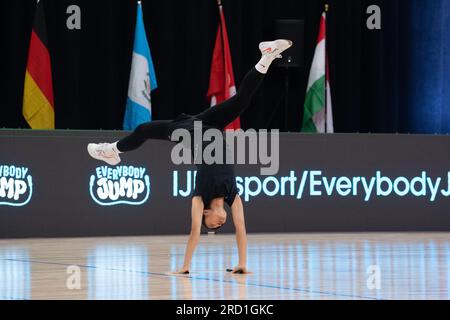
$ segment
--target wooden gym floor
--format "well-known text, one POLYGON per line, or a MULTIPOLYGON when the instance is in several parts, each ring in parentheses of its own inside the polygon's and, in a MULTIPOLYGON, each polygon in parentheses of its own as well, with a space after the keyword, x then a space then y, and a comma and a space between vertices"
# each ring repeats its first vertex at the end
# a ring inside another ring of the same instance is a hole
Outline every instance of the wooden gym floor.
POLYGON ((238 262, 233 236, 204 236, 194 258, 191 276, 170 276, 166 274, 182 265, 186 237, 161 237, 0 240, 0 299, 218 299, 388 299, 450 299, 450 234, 437 233, 413 234, 297 234, 249 235, 249 267, 255 274, 247 276, 226 274, 224 270, 238 262))

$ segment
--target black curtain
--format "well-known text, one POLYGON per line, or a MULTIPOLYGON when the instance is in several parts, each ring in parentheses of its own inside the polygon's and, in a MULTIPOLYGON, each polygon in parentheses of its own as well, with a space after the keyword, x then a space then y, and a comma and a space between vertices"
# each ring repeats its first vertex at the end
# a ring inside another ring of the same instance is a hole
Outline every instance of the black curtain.
MULTIPOLYGON (((137 2, 129 0, 43 0, 45 6, 48 28, 49 47, 52 59, 55 96, 56 124, 58 129, 121 129, 126 101, 132 53, 137 2), (80 6, 82 15, 82 30, 69 31, 66 26, 67 7, 74 4, 80 6)), ((341 132, 405 132, 401 119, 403 105, 397 101, 402 89, 400 70, 402 63, 402 36, 405 32, 401 8, 408 0, 330 0, 328 30, 330 69, 336 131, 341 132), (371 31, 366 28, 366 8, 374 3, 382 8, 383 30, 371 31)), ((218 23, 217 0, 178 1, 174 0, 143 0, 144 17, 157 75, 159 89, 153 93, 153 119, 172 119, 182 112, 195 114, 208 107, 205 96, 208 88, 211 59, 218 23)), ((321 0, 223 0, 228 27, 235 73, 238 86, 243 76, 259 60, 258 42, 273 39, 273 19, 305 19, 305 43, 297 44, 305 47, 305 68, 290 70, 289 124, 285 126, 284 101, 284 69, 273 68, 242 120, 245 128, 278 128, 284 131, 300 131, 303 114, 303 105, 309 70, 315 48, 320 16, 326 2, 321 0)), ((2 46, 2 57, 0 61, 0 128, 27 128, 21 114, 24 80, 29 42, 36 0, 5 0, 0 2, 0 39, 2 46)))

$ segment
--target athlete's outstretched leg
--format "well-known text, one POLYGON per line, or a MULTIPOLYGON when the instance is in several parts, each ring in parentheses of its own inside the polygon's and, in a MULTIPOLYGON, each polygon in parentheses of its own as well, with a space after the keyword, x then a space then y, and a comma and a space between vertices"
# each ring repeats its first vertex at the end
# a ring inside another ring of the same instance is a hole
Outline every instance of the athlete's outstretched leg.
POLYGON ((262 81, 270 66, 274 60, 281 57, 281 53, 283 52, 292 46, 292 42, 288 40, 278 40, 271 42, 265 42, 260 44, 260 49, 262 53, 262 57, 260 61, 244 78, 236 95, 223 103, 207 110, 197 116, 200 120, 208 122, 223 129, 241 115, 249 105, 254 94, 262 82, 262 81))
POLYGON ((148 139, 163 140, 169 140, 169 125, 172 121, 152 121, 138 126, 132 134, 117 142, 116 146, 118 152, 122 153, 132 151, 137 149, 143 145, 148 139))
MULTIPOLYGON (((260 44, 260 49, 262 53, 262 57, 259 63, 246 76, 242 82, 241 86, 237 95, 225 102, 198 115, 199 119, 217 126, 223 129, 243 112, 247 108, 254 93, 259 86, 273 61, 277 58, 281 58, 281 53, 292 46, 292 42, 288 40, 278 40, 271 42, 265 42, 260 44)), ((124 152, 128 152, 139 148, 146 140, 151 139, 168 140, 170 135, 170 127, 171 121, 155 121, 140 126, 129 136, 114 144, 88 144, 88 151, 92 158, 104 161, 111 165, 117 165, 121 160, 119 154, 124 152)))
POLYGON ((137 127, 133 133, 118 142, 111 144, 106 143, 102 144, 88 144, 88 153, 95 159, 104 161, 111 165, 117 165, 121 160, 119 154, 137 149, 145 143, 148 139, 165 140, 169 140, 169 126, 172 121, 155 121, 143 124, 137 127))
POLYGON ((254 94, 262 82, 265 75, 257 71, 254 67, 244 78, 236 95, 224 102, 209 109, 196 116, 201 120, 223 129, 241 115, 249 105, 254 94))

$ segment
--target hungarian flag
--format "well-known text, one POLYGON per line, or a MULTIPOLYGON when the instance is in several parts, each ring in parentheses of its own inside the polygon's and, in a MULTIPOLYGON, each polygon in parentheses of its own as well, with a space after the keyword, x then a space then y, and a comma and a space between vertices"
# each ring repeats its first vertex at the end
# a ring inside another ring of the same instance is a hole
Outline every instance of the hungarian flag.
MULTIPOLYGON (((208 93, 207 95, 212 107, 214 107, 232 97, 236 94, 236 88, 229 42, 225 18, 222 5, 219 6, 220 16, 220 22, 216 40, 211 69, 210 83, 208 93)), ((237 130, 241 128, 240 120, 239 118, 227 126, 226 130, 237 130)))
POLYGON ((329 81, 329 74, 326 49, 326 13, 323 13, 320 24, 320 29, 314 57, 310 73, 304 109, 304 114, 302 132, 318 133, 333 133, 334 129, 332 108, 331 93, 329 81))
POLYGON ((23 105, 23 114, 26 120, 32 129, 55 129, 55 119, 53 89, 50 55, 48 49, 47 33, 44 12, 44 8, 42 2, 38 0, 33 28, 31 36, 27 68, 25 79, 23 105))

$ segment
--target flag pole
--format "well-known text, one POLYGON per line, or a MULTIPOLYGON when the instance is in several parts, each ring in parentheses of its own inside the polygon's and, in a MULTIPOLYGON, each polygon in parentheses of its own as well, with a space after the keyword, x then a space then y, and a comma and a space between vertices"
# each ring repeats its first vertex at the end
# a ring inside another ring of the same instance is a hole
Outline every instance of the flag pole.
MULTIPOLYGON (((223 32, 222 29, 222 20, 220 14, 221 14, 222 6, 222 0, 217 0, 217 4, 219 11, 219 23, 221 31, 221 33, 223 32)), ((223 39, 223 36, 222 37, 223 39)))
POLYGON ((221 38, 222 42, 223 54, 225 57, 225 47, 224 45, 225 41, 224 30, 222 20, 222 11, 223 9, 222 0, 217 0, 217 3, 219 11, 219 22, 221 38))
POLYGON ((327 22, 327 16, 329 9, 329 4, 325 4, 325 132, 323 133, 327 134, 328 132, 328 52, 327 48, 328 46, 327 27, 328 23, 327 22))
MULTIPOLYGON (((219 8, 219 10, 220 15, 223 8, 222 1, 223 0, 217 0, 218 10, 219 8)), ((219 24, 220 22, 221 29, 222 31, 222 20, 220 16, 219 24)))

